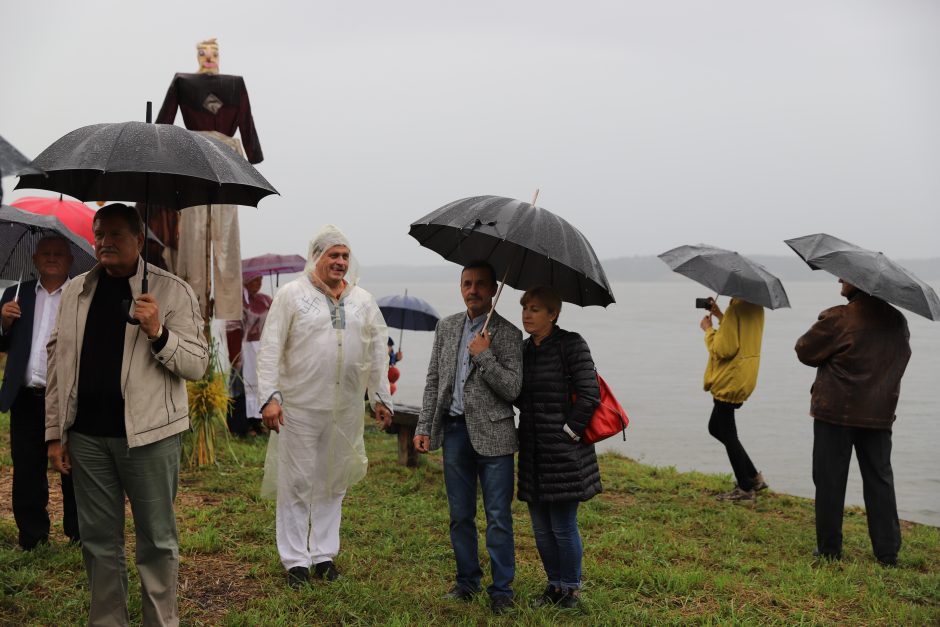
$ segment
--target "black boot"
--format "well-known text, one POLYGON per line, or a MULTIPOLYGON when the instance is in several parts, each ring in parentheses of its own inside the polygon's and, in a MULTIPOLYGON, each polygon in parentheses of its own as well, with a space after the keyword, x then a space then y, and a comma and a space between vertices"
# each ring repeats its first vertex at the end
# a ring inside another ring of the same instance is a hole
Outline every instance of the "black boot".
POLYGON ((309 576, 309 572, 308 568, 302 567, 293 567, 287 571, 287 581, 290 588, 294 590, 299 590, 302 586, 308 582, 309 576))

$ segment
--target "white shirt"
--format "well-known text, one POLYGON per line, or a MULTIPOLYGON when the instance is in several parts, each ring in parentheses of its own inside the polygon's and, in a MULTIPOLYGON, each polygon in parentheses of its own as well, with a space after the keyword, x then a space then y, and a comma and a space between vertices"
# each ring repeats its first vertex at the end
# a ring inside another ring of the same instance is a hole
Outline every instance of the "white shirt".
POLYGON ((42 286, 41 282, 37 281, 35 290, 36 296, 33 323, 31 348, 26 370, 24 383, 28 387, 46 387, 47 359, 46 346, 55 324, 62 293, 69 280, 67 278, 65 283, 51 293, 42 286))

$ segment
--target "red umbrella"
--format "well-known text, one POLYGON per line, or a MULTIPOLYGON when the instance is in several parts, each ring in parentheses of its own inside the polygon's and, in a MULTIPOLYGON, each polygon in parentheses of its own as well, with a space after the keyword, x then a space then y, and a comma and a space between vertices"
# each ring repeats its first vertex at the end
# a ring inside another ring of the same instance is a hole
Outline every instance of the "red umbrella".
POLYGON ((85 239, 94 247, 94 239, 92 225, 95 211, 80 201, 63 200, 61 196, 59 198, 41 197, 24 197, 12 202, 11 205, 23 210, 38 214, 55 216, 70 230, 85 239))
MULTIPOLYGON (((36 214, 54 216, 75 234, 87 240, 94 247, 93 222, 96 210, 81 202, 64 200, 60 195, 59 199, 46 197, 23 197, 13 202, 11 206, 36 214)), ((146 236, 147 240, 156 244, 161 251, 165 246, 148 227, 146 236)))

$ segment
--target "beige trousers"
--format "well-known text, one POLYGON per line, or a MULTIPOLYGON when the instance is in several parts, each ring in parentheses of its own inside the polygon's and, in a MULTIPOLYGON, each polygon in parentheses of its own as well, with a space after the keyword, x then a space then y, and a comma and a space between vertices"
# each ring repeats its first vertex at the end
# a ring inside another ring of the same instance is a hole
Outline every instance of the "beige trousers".
POLYGON ((126 495, 132 509, 136 539, 136 564, 141 584, 142 625, 147 626, 175 626, 179 624, 177 593, 179 560, 178 541, 174 506, 179 474, 181 439, 179 434, 142 447, 128 448, 126 438, 98 437, 70 432, 68 444, 70 454, 82 550, 91 596, 88 624, 94 626, 124 626, 130 623, 127 604, 128 588, 124 532, 126 495))
MULTIPOLYGON (((211 214, 212 280, 214 291, 214 318, 222 320, 242 320, 242 283, 238 207, 234 205, 213 205, 211 214)), ((210 319, 206 298, 208 277, 210 273, 208 268, 207 231, 209 224, 209 213, 206 205, 187 207, 181 211, 179 229, 180 237, 174 272, 191 285, 199 301, 201 312, 204 320, 210 319)), ((240 155, 244 154, 239 140, 214 131, 196 131, 227 144, 240 155)))

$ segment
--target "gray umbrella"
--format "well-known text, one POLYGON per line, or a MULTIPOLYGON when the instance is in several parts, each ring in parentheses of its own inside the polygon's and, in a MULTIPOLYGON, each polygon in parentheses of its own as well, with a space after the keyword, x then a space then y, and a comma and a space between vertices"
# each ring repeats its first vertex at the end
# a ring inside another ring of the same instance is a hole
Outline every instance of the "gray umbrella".
POLYGON ((0 176, 4 177, 30 173, 39 173, 38 169, 31 165, 29 159, 9 143, 0 135, 0 176))
POLYGON ((687 277, 709 288, 718 294, 736 298, 771 309, 790 307, 787 295, 781 281, 769 272, 761 265, 735 252, 703 244, 679 246, 658 256, 674 271, 687 277))
POLYGON ((37 214, 3 204, 0 208, 0 273, 0 279, 14 281, 38 278, 32 259, 38 241, 44 236, 52 234, 60 235, 68 241, 73 257, 73 262, 69 272, 69 276, 75 276, 91 269, 96 263, 94 251, 88 241, 72 232, 56 216, 37 214))
POLYGON ((907 270, 881 253, 865 249, 827 234, 820 233, 784 241, 814 270, 821 269, 853 285, 862 291, 894 305, 911 311, 932 320, 940 320, 940 299, 932 288, 907 270))
MULTIPOLYGON (((0 135, 0 178, 30 173, 39 173, 39 170, 31 165, 29 159, 27 158, 0 135)), ((0 201, 2 201, 3 191, 0 184, 0 201)))
POLYGON ((435 251, 448 260, 463 265, 478 260, 488 260, 508 285, 522 290, 539 285, 547 285, 557 290, 564 301, 581 306, 595 305, 606 306, 615 301, 603 269, 593 249, 585 236, 568 222, 547 210, 519 200, 496 196, 477 196, 454 201, 412 223, 409 233, 423 246, 435 251))

